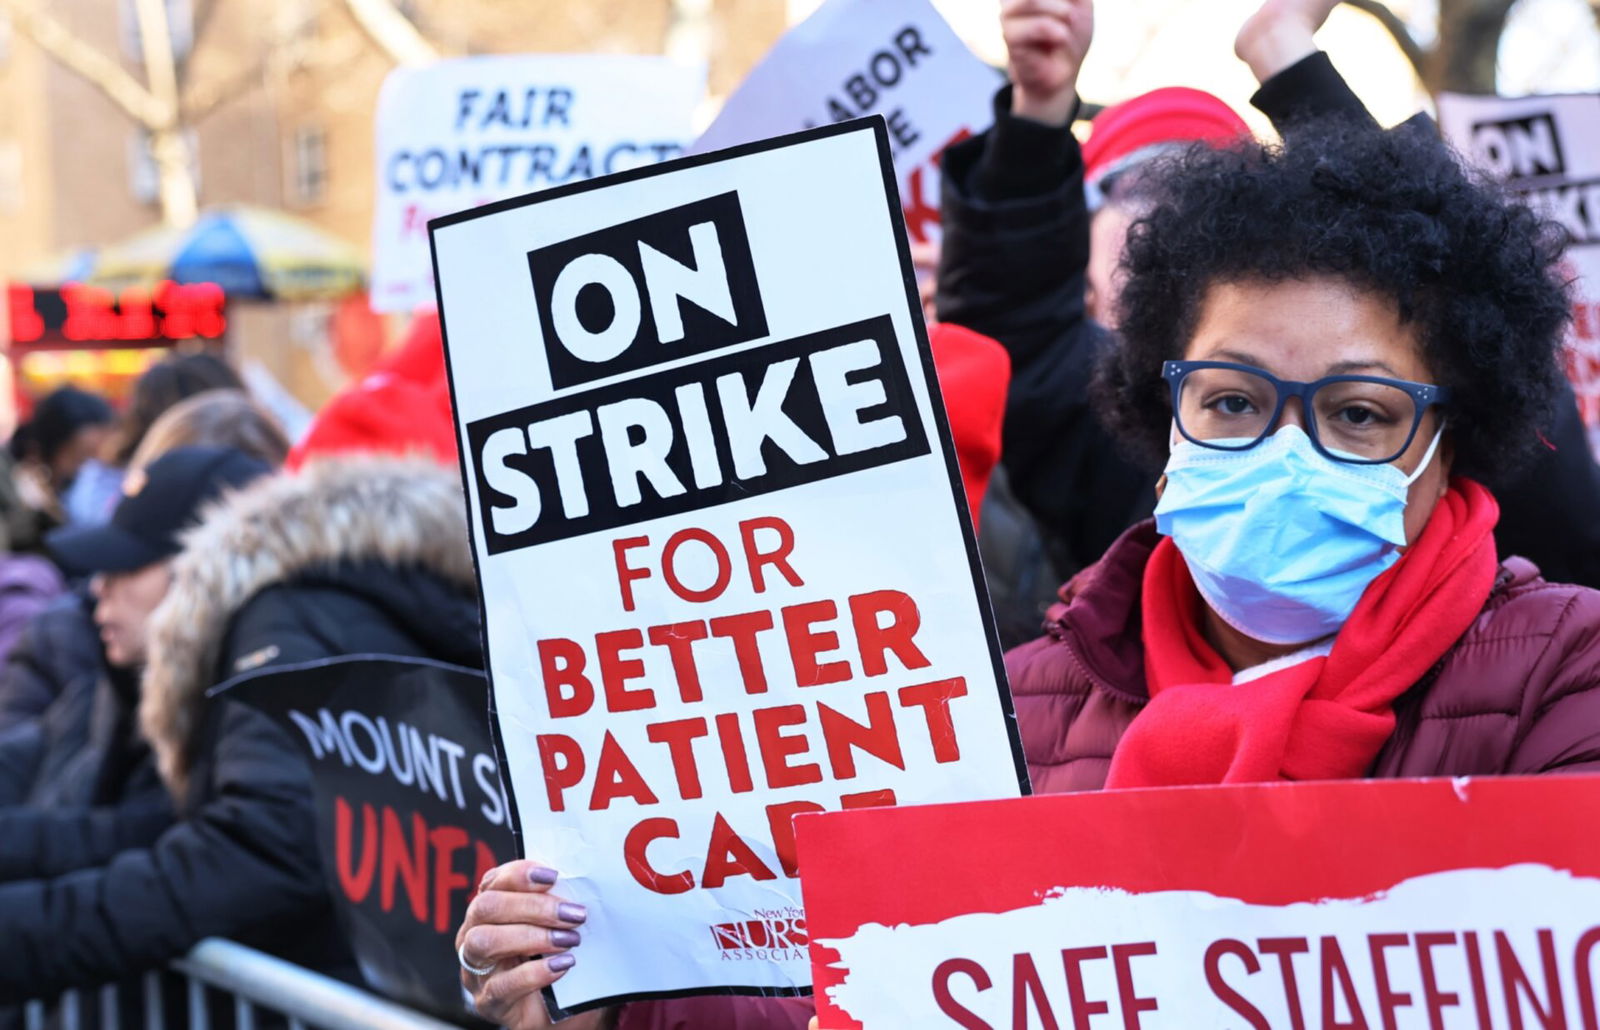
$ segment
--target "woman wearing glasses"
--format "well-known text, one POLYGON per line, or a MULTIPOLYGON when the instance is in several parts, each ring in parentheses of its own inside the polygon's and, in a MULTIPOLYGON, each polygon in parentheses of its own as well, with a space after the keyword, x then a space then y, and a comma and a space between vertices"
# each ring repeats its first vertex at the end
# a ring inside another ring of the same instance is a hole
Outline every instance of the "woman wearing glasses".
MULTIPOLYGON (((1566 300, 1549 227, 1468 177, 1435 138, 1420 132, 1308 124, 1286 150, 1251 144, 1190 151, 1166 170, 1152 210, 1134 229, 1126 255, 1121 347, 1110 354, 1096 387, 1115 436, 1165 469, 1154 519, 1133 528, 1066 588, 1043 637, 1009 653, 1007 665, 1034 791, 1283 780, 1600 770, 1600 591, 1546 583, 1528 562, 1495 558, 1496 503, 1484 484, 1510 477, 1539 440, 1538 423, 1556 390, 1566 300)), ((578 937, 552 872, 525 861, 495 869, 458 939, 463 961, 490 967, 506 956, 565 948, 578 937)), ((803 1026, 804 1001, 703 998, 628 1006, 616 1017, 619 1030, 690 1026, 785 1028, 803 1026)), ((536 991, 580 959, 567 951, 463 981, 491 1017, 519 1030, 545 1026, 536 991)))
POLYGON ((1554 229, 1470 177, 1427 132, 1323 125, 1300 133, 1286 150, 1256 144, 1187 153, 1164 171, 1158 203, 1133 231, 1124 261, 1122 346, 1107 356, 1096 385, 1102 412, 1122 442, 1165 464, 1154 520, 1134 528, 1064 590, 1043 638, 1010 653, 1008 667, 1036 791, 1135 786, 1399 776, 1534 773, 1600 769, 1600 591, 1546 583, 1526 561, 1498 562, 1492 536, 1499 509, 1485 485, 1509 480, 1540 442, 1539 424, 1556 392, 1566 303, 1554 229))

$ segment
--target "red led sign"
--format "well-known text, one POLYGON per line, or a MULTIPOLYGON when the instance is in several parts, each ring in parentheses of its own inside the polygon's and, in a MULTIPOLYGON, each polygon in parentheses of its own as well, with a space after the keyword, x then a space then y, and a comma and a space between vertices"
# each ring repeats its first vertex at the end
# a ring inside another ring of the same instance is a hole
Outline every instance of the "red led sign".
POLYGON ((6 296, 13 344, 91 343, 134 346, 191 339, 220 337, 226 329, 226 297, 221 287, 211 283, 181 284, 163 280, 153 289, 129 288, 119 293, 75 283, 64 284, 60 289, 36 288, 20 284, 10 285, 6 296))

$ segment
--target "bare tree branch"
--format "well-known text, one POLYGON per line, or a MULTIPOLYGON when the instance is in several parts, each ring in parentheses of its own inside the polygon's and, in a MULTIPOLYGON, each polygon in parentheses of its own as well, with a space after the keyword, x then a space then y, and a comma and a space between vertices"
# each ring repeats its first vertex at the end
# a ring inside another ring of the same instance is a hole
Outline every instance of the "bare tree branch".
POLYGON ((139 31, 140 51, 144 64, 148 91, 170 114, 172 120, 176 121, 178 90, 173 41, 166 0, 134 0, 136 19, 139 31))
POLYGON ((217 77, 195 84, 186 90, 180 103, 180 120, 187 125, 196 125, 221 106, 241 96, 263 80, 276 56, 269 51, 261 56, 247 68, 231 76, 217 77))
POLYGON ((191 44, 188 50, 177 62, 177 70, 180 89, 187 87, 189 66, 195 54, 201 50, 214 20, 214 14, 220 4, 219 0, 192 0, 191 21, 191 44))
POLYGON ((9 14, 16 29, 64 66, 91 84, 141 126, 152 128, 165 124, 173 113, 116 62, 79 38, 52 16, 41 11, 28 0, 0 0, 0 9, 9 14))
POLYGON ((191 53, 198 51, 214 20, 214 14, 220 5, 218 0, 195 0, 191 19, 193 28, 191 53))
POLYGON ((426 39, 411 21, 389 0, 345 0, 345 6, 365 34, 398 65, 407 66, 426 64, 438 59, 440 55, 439 49, 426 39))
MULTIPOLYGON (((1380 0, 1343 0, 1346 4, 1369 15, 1378 21, 1394 40, 1419 77, 1425 79, 1425 68, 1428 54, 1412 35, 1404 20, 1380 0)), ((1600 0, 1592 1, 1600 4, 1600 0)))
POLYGON ((276 66, 291 69, 322 62, 307 56, 311 46, 305 38, 317 21, 318 11, 313 9, 297 23, 279 31, 264 43, 255 61, 233 75, 217 77, 190 85, 184 92, 179 105, 180 120, 187 124, 197 124, 218 108, 246 93, 265 79, 276 66))

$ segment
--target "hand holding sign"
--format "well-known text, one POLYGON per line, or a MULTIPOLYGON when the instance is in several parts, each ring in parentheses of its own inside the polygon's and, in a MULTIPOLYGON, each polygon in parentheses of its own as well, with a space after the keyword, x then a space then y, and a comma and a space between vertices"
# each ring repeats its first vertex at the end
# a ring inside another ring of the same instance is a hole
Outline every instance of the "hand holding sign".
POLYGON ((1008 0, 1001 7, 1002 30, 1009 54, 1012 78, 1015 85, 1013 110, 1016 115, 1055 125, 1067 125, 1075 104, 1076 81, 1093 35, 1093 5, 1091 0, 1008 0))
MULTIPOLYGON (((519 860, 497 867, 486 874, 457 935, 457 949, 463 965, 492 970, 481 976, 463 967, 462 986, 471 993, 477 1013, 513 1030, 535 1030, 551 1025, 540 992, 565 974, 576 962, 570 950, 582 941, 577 928, 588 916, 583 906, 567 902, 549 892, 557 880, 557 872, 533 860, 519 860)), ((582 1017, 572 1026, 578 1030, 591 1018, 598 1027, 602 1013, 582 1017)))
MULTIPOLYGON (((488 1003, 503 1005, 543 982, 550 1016, 694 991, 792 997, 810 989, 791 824, 799 811, 1017 795, 1026 785, 959 481, 911 283, 907 242, 892 187, 891 134, 884 120, 822 129, 474 210, 433 222, 442 318, 462 438, 502 765, 520 833, 564 876, 561 893, 588 906, 582 959, 556 979, 558 957, 489 976, 488 1003)), ((485 961, 473 928, 465 960, 485 961)))

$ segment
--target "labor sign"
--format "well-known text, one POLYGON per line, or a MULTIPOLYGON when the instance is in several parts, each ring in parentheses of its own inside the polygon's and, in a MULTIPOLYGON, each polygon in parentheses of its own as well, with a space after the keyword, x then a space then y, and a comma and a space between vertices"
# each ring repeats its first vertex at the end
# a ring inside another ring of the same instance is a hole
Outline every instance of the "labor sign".
POLYGON ((1572 319, 1567 342, 1567 368, 1595 456, 1600 459, 1600 94, 1505 97, 1441 94, 1438 99, 1440 126, 1446 137, 1493 177, 1524 198, 1536 212, 1560 226, 1567 238, 1565 276, 1571 283, 1572 319))
POLYGON ((784 132, 876 114, 885 118, 900 189, 903 216, 913 242, 932 243, 940 238, 940 158, 945 148, 988 127, 992 119, 991 100, 1004 78, 972 54, 928 0, 829 0, 803 22, 789 30, 729 97, 716 119, 690 149, 697 154, 784 132))
POLYGON ((894 194, 886 123, 876 120, 830 127, 507 201, 432 223, 439 294, 482 599, 496 724, 523 852, 558 869, 564 895, 589 907, 582 958, 549 998, 561 1011, 678 992, 804 993, 811 983, 791 824, 797 812, 1019 795, 1026 781, 949 431, 935 379, 894 194))
POLYGON ((1117 791, 800 817, 797 827, 821 1027, 840 1030, 912 1027, 975 1030, 1506 1030, 1596 1027, 1600 964, 1600 857, 1592 830, 1600 813, 1600 776, 1341 782, 1117 791))
POLYGON ((390 72, 380 94, 376 126, 376 202, 373 230, 373 279, 369 293, 374 310, 406 313, 435 302, 426 226, 430 219, 496 200, 654 163, 680 155, 691 138, 691 117, 704 92, 704 68, 687 66, 659 56, 609 55, 496 55, 455 59, 390 72))

